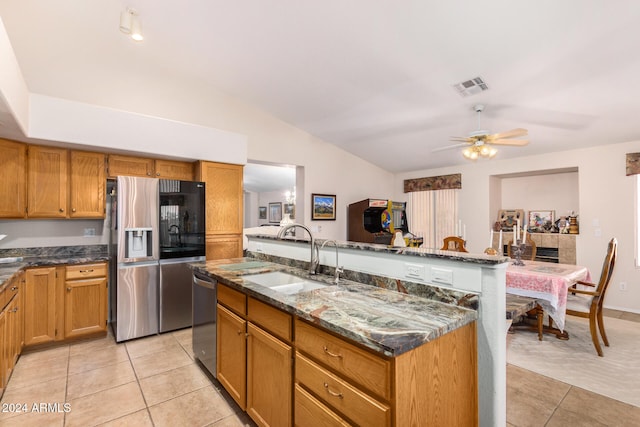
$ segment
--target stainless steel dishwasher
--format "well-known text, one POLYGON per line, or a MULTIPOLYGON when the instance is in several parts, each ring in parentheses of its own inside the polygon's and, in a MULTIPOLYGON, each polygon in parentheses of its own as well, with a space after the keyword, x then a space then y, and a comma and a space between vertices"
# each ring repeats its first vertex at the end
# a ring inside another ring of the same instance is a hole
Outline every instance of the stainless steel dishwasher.
POLYGON ((193 315, 192 344, 194 355, 211 374, 216 378, 216 329, 217 297, 217 282, 216 280, 194 272, 193 274, 192 311, 193 315))

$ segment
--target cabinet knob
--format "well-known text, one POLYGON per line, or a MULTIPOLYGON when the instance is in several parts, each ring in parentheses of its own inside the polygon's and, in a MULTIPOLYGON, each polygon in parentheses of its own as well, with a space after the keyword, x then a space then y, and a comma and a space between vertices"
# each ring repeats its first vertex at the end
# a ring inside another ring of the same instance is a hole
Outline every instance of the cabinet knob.
POLYGON ((74 208, 72 208, 72 212, 76 212, 76 209, 74 208))
POLYGON ((151 172, 147 172, 147 176, 151 176, 151 172))
POLYGON ((60 213, 64 212, 64 210, 65 209, 61 208, 59 210, 60 213))
POLYGON ((155 174, 158 176, 160 176, 160 173, 158 172, 155 174))
POLYGON ((73 289, 71 287, 67 287, 67 291, 71 291, 73 289))
POLYGON ((18 288, 17 286, 13 286, 12 288, 11 286, 11 291, 15 291, 19 289, 18 288))

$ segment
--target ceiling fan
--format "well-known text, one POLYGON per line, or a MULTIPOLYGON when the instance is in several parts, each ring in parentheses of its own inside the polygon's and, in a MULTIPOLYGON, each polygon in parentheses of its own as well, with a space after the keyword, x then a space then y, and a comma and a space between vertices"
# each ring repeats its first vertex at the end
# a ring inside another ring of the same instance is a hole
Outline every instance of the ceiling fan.
POLYGON ((492 158, 497 153, 497 149, 491 145, 523 146, 527 145, 530 141, 521 139, 509 139, 516 137, 527 136, 527 130, 520 128, 494 134, 490 134, 488 130, 484 130, 480 129, 480 116, 485 107, 483 104, 476 104, 473 109, 478 115, 478 130, 471 132, 468 137, 452 137, 450 141, 461 141, 461 143, 431 150, 434 152, 462 147, 466 147, 463 151, 463 156, 473 161, 480 156, 492 158))

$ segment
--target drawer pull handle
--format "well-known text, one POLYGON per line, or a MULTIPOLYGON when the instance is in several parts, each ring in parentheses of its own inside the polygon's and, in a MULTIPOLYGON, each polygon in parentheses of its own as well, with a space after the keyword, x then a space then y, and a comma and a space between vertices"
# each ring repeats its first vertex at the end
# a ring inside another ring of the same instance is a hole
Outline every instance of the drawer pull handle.
POLYGON ((90 269, 86 270, 79 270, 80 273, 91 273, 95 270, 93 269, 90 269))
POLYGON ((338 392, 335 392, 330 389, 328 384, 325 382, 323 383, 324 387, 331 396, 337 397, 341 399, 343 399, 343 394, 338 392))
POLYGON ((337 354, 333 353, 325 346, 323 346, 323 351, 328 355, 335 358, 340 358, 344 357, 340 354, 337 354))

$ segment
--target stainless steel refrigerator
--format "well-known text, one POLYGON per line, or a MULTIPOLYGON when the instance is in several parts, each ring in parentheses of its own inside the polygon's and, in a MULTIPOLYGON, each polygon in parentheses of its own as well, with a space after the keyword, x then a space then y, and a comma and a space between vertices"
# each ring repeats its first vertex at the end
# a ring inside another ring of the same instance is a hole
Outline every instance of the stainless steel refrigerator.
POLYGON ((111 196, 111 240, 110 247, 112 262, 110 301, 110 318, 117 342, 191 326, 192 322, 192 292, 190 263, 205 260, 204 183, 196 182, 122 176, 115 182, 110 182, 108 189, 111 196))

